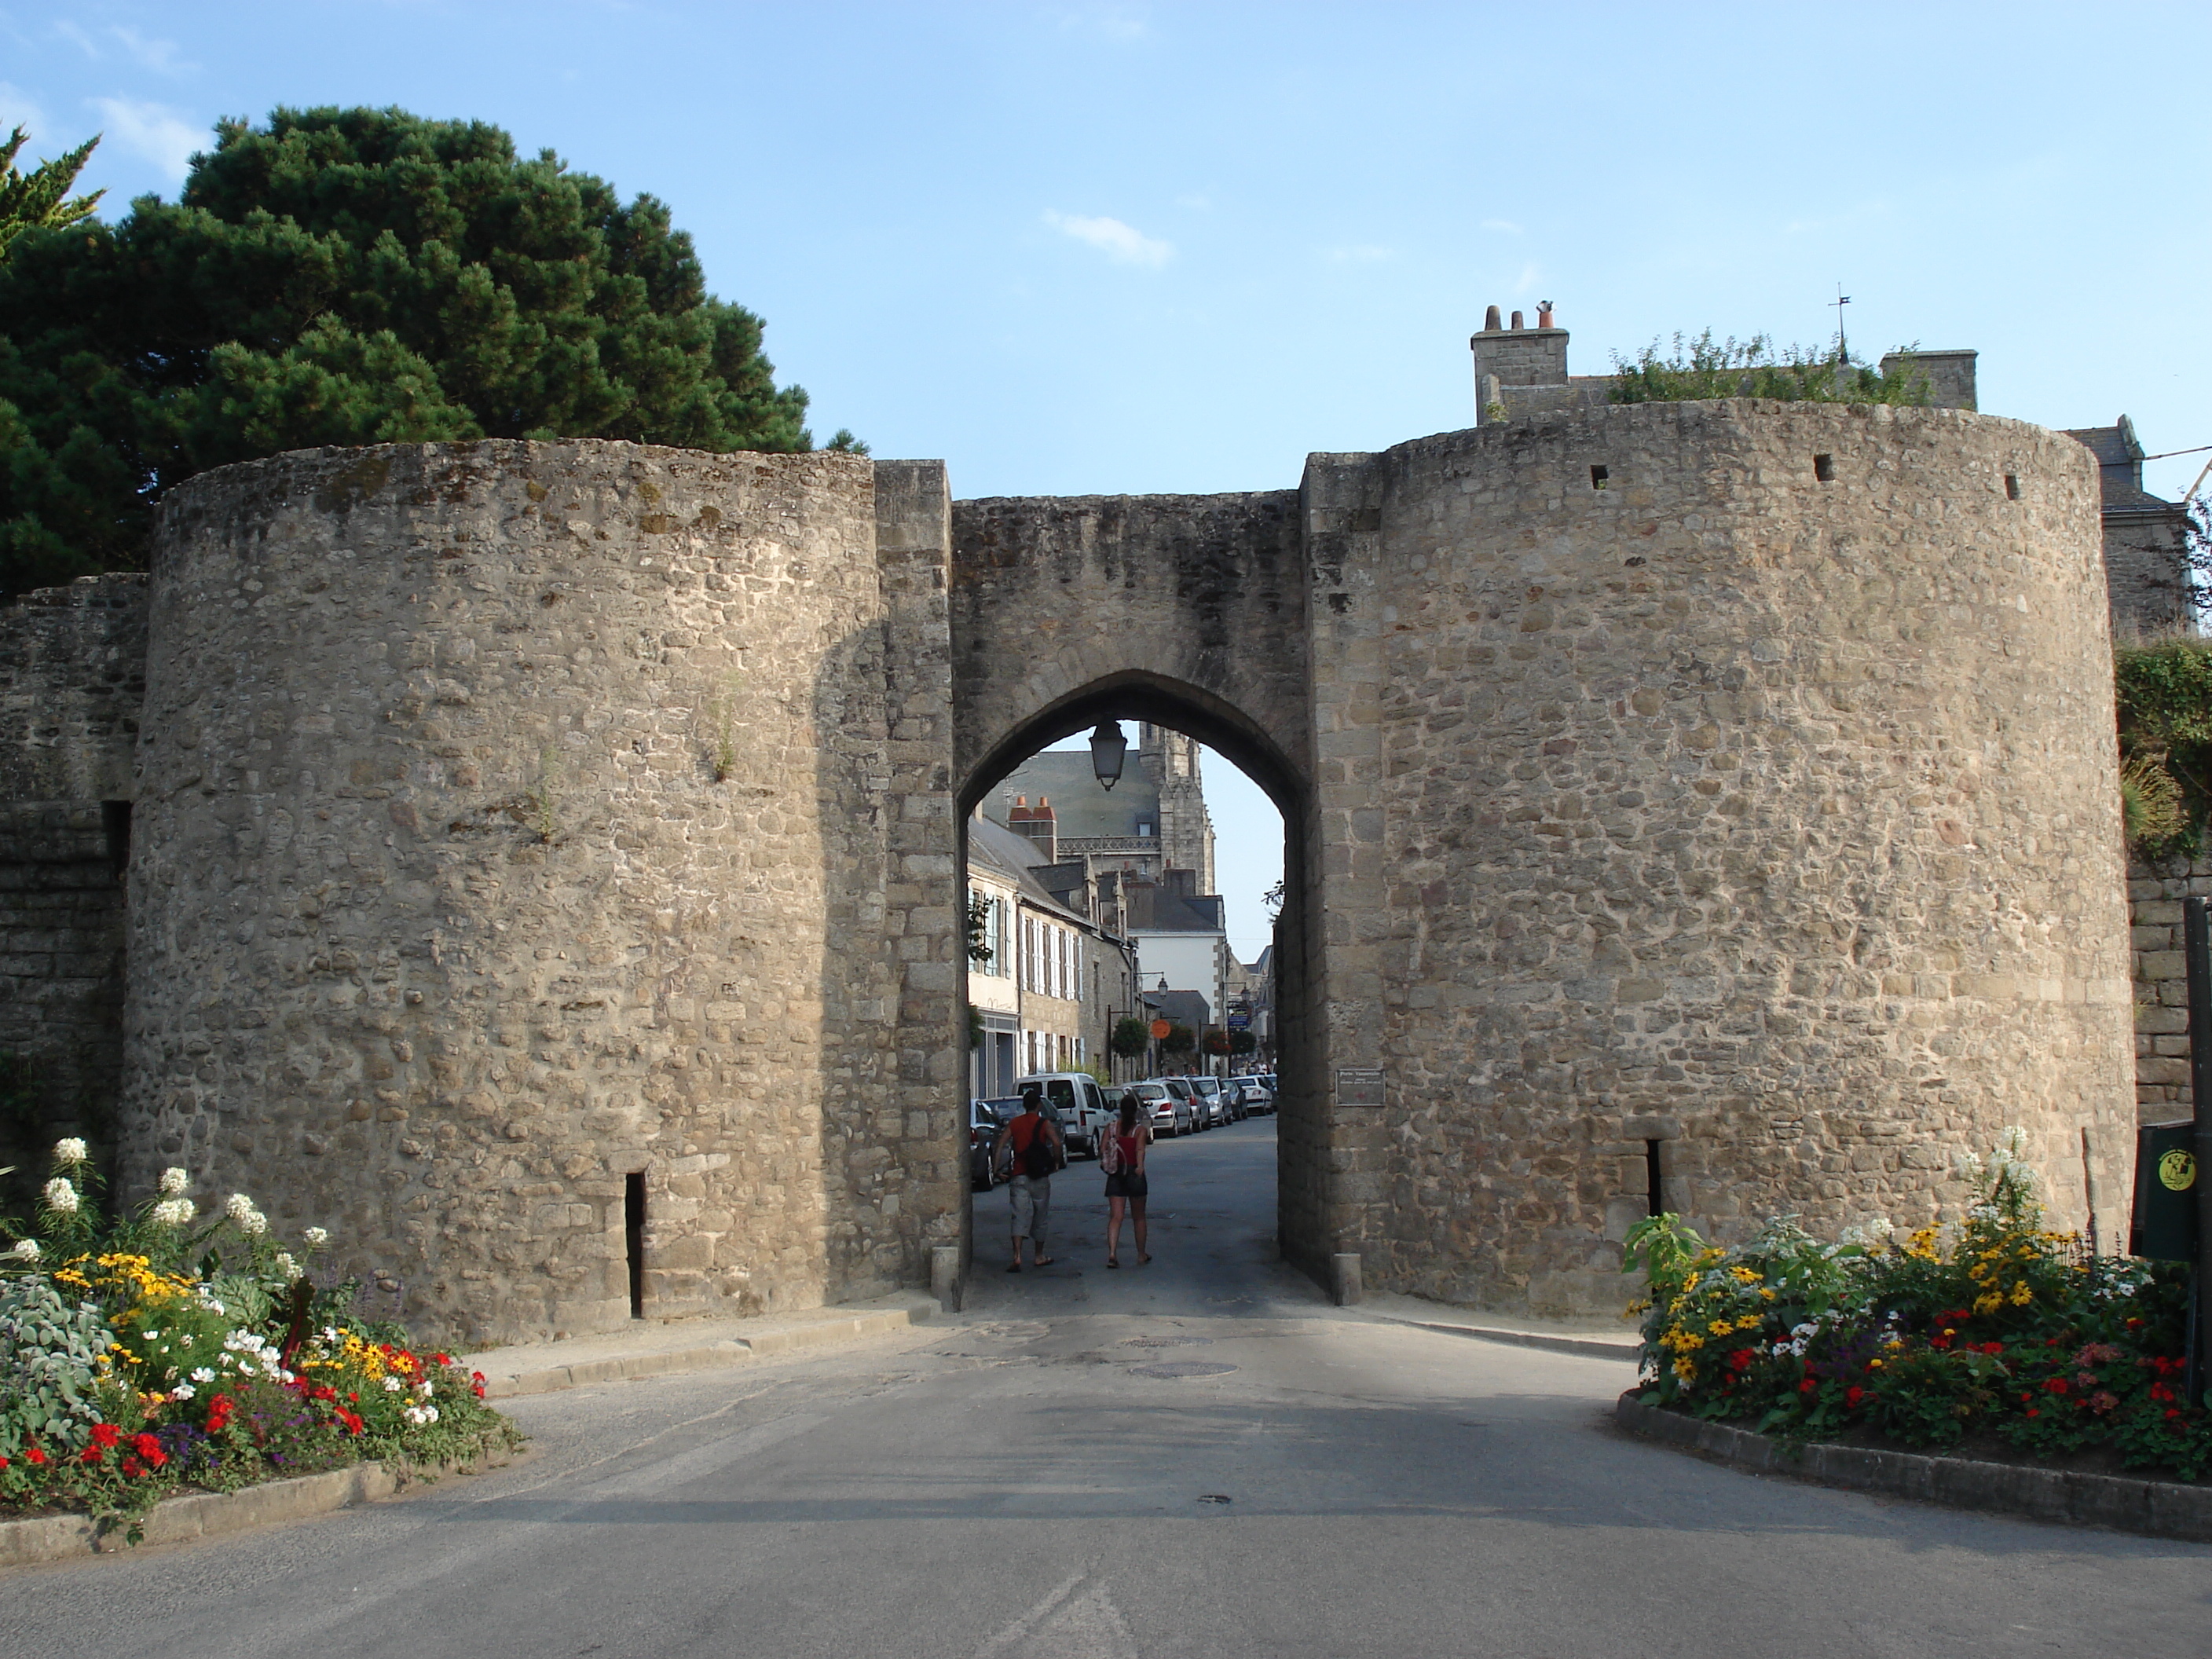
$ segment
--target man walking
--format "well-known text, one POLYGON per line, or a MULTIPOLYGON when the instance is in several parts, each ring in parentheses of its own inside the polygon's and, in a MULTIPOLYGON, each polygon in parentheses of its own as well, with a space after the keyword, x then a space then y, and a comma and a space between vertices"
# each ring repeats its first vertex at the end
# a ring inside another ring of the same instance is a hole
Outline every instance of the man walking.
POLYGON ((1052 1172, 1065 1164, 1064 1144, 1058 1127, 1042 1115, 1043 1091, 1042 1085, 1030 1082, 1021 1088, 1022 1111, 1003 1127, 992 1150, 994 1167, 1014 1166, 1009 1189, 1012 1212, 1012 1246, 1009 1273, 1021 1273, 1024 1238, 1031 1240, 1034 1267, 1049 1266, 1055 1259, 1045 1254, 1052 1172))

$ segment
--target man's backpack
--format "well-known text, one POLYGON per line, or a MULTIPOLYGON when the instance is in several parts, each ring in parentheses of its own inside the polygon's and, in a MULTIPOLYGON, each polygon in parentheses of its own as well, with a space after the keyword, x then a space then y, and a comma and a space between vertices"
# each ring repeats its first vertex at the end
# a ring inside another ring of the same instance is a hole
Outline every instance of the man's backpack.
POLYGON ((1041 1115, 1025 1114, 1013 1121, 1012 1139, 1018 1172, 1035 1179, 1050 1176, 1056 1166, 1047 1130, 1047 1121, 1041 1115), (1023 1129, 1028 1124, 1026 1137, 1023 1129))

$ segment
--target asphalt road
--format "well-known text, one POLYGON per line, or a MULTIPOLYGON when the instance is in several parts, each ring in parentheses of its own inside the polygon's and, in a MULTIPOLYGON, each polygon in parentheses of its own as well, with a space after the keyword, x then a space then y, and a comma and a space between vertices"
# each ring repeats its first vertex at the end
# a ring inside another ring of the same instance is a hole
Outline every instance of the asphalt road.
POLYGON ((1389 1324, 1334 1308, 1271 1259, 1273 1126, 1261 1119, 1155 1149, 1153 1266, 1104 1271, 1099 1175, 1086 1163, 1057 1178, 1060 1267, 1005 1276, 1003 1194, 979 1197, 979 1272, 967 1315, 891 1338, 741 1369, 514 1401, 542 1455, 516 1468, 282 1530, 0 1576, 0 1655, 118 1656, 944 1656, 945 1659, 1107 1659, 1175 1655, 1662 1656, 2212 1654, 2212 1549, 1950 1512, 1751 1477, 1621 1437, 1605 1417, 1628 1369, 1389 1324))

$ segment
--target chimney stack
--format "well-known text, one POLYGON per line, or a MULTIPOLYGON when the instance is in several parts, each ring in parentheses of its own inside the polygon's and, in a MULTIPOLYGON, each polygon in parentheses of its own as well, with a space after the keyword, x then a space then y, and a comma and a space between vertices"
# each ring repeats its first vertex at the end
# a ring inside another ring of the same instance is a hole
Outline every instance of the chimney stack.
POLYGON ((1516 309, 1511 313, 1510 328, 1517 331, 1524 329, 1523 313, 1516 309))
POLYGON ((1554 326, 1554 308, 1553 301, 1546 301, 1539 303, 1538 319, 1538 328, 1547 330, 1554 326))
POLYGON ((1029 809, 1025 804, 1025 797, 1018 797, 1016 807, 1009 813, 1009 827, 1029 839, 1042 855, 1040 862, 1047 864, 1057 863, 1057 835, 1056 815, 1047 797, 1041 795, 1035 809, 1029 809))
POLYGON ((1489 306, 1486 310, 1484 331, 1498 331, 1501 327, 1501 315, 1499 307, 1494 304, 1489 306))

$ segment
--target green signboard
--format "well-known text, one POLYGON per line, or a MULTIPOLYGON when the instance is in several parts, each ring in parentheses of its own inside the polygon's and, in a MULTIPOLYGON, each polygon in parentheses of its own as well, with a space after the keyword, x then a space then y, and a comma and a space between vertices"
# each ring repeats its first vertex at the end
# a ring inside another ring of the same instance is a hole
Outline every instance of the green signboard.
POLYGON ((2197 1169, 2194 1122, 2142 1126, 2139 1128, 2130 1254, 2141 1257, 2170 1260, 2195 1260, 2197 1244, 2197 1169))

